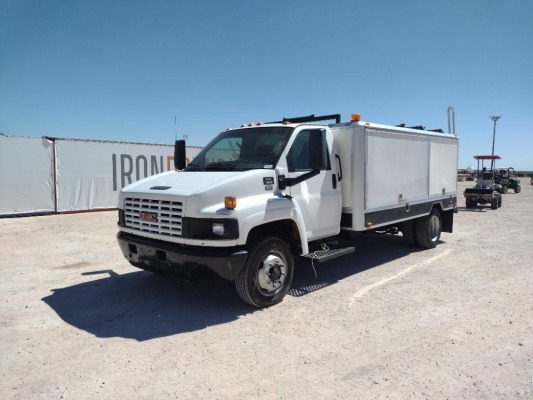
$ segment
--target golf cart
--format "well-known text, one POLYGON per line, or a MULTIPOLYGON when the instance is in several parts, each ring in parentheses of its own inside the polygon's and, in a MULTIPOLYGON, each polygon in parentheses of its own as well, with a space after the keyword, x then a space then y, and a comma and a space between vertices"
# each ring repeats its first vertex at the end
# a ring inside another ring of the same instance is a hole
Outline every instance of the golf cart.
POLYGON ((513 189, 515 193, 520 193, 521 189, 520 182, 515 172, 514 168, 500 168, 496 171, 495 178, 495 183, 501 185, 500 193, 507 193, 509 189, 513 189))

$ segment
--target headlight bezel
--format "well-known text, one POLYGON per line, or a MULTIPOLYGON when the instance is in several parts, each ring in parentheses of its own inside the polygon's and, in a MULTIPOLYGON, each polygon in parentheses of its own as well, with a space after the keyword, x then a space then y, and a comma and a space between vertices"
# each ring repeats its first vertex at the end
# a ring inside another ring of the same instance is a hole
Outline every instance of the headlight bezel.
POLYGON ((182 237, 189 239, 212 240, 227 240, 238 239, 239 235, 238 221, 235 219, 222 219, 198 218, 184 217, 182 220, 182 237), (214 233, 214 226, 215 224, 224 226, 222 235, 218 235, 214 233))

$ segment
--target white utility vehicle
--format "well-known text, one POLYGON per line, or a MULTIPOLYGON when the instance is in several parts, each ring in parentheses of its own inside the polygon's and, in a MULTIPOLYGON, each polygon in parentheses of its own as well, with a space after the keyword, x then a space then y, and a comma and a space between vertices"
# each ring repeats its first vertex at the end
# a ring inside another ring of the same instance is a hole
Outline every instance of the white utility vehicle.
POLYGON ((280 302, 290 288, 294 271, 294 254, 319 262, 353 252, 355 247, 335 248, 339 237, 353 239, 355 233, 378 231, 403 234, 409 244, 432 249, 440 240, 441 232, 452 232, 454 213, 457 209, 457 171, 458 137, 441 132, 361 122, 359 114, 353 114, 350 123, 340 123, 340 114, 321 117, 299 117, 271 123, 248 125, 220 133, 185 167, 185 141, 177 141, 175 156, 176 170, 143 179, 122 189, 119 201, 119 231, 117 238, 124 256, 132 265, 153 272, 172 273, 190 279, 200 272, 206 271, 235 282, 238 293, 245 302, 258 307, 266 307, 280 302), (326 125, 316 122, 335 119, 336 124, 326 125))

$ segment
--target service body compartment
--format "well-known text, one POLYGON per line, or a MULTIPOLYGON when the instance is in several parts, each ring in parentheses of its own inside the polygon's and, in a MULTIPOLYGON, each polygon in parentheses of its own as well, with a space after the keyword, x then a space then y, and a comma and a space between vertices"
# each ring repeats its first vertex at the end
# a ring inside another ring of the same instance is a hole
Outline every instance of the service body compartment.
POLYGON ((342 164, 343 216, 342 221, 343 229, 362 231, 379 227, 428 214, 435 203, 441 203, 442 210, 453 209, 457 197, 456 176, 458 139, 455 135, 386 126, 361 122, 354 123, 333 125, 331 129, 342 164))

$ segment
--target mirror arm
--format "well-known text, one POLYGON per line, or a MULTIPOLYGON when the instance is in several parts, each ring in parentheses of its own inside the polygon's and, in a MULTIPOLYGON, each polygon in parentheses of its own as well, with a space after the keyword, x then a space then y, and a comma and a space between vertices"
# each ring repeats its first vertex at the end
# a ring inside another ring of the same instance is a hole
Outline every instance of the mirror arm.
POLYGON ((283 175, 278 176, 278 181, 279 189, 282 190, 286 189, 288 187, 294 186, 302 182, 320 174, 320 170, 316 169, 318 170, 313 170, 302 175, 294 178, 287 178, 283 175))

